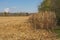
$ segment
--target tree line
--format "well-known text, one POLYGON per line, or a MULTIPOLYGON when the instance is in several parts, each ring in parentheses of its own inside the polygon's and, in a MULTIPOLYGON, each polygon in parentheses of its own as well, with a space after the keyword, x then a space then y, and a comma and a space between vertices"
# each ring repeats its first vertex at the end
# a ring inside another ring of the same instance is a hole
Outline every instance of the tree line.
POLYGON ((17 13, 13 13, 7 12, 9 13, 5 12, 0 12, 0 16, 28 16, 32 14, 35 14, 33 13, 26 13, 28 12, 24 13, 25 12, 17 13))

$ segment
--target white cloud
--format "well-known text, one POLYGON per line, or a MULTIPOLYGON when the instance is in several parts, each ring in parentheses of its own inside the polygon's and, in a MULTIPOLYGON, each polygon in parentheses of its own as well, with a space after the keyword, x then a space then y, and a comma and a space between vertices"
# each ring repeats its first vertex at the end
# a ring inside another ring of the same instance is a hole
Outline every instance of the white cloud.
POLYGON ((10 8, 5 8, 4 10, 5 12, 9 12, 10 8))
POLYGON ((15 12, 16 11, 16 7, 15 6, 10 8, 6 8, 5 7, 4 12, 15 12))

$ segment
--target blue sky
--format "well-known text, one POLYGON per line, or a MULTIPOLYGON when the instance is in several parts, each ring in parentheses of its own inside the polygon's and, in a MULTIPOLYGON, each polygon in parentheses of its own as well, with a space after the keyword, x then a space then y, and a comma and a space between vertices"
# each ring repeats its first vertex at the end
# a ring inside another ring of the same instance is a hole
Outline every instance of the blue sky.
POLYGON ((0 12, 6 11, 13 12, 37 12, 38 8, 37 9, 38 5, 43 1, 41 0, 0 0, 0 12))

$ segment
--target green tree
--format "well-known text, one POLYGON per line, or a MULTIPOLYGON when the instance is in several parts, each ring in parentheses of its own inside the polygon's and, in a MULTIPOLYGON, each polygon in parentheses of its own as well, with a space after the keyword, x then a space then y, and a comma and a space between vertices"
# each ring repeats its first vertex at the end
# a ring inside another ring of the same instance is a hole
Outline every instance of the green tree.
POLYGON ((60 0, 42 0, 44 1, 40 4, 42 5, 39 5, 38 9, 39 13, 41 11, 47 10, 51 11, 55 11, 58 18, 59 16, 60 18, 60 0))
POLYGON ((56 5, 54 4, 56 3, 51 0, 42 0, 44 1, 40 4, 42 5, 39 5, 38 9, 39 13, 41 11, 46 11, 44 10, 51 11, 55 11, 55 7, 52 5, 56 5))
POLYGON ((60 20, 60 0, 43 0, 43 3, 42 1, 41 5, 38 6, 38 10, 39 12, 44 11, 48 10, 46 11, 52 11, 56 12, 56 14, 58 22, 60 22, 59 18, 60 20))
POLYGON ((8 16, 9 13, 5 12, 3 14, 4 16, 8 16))

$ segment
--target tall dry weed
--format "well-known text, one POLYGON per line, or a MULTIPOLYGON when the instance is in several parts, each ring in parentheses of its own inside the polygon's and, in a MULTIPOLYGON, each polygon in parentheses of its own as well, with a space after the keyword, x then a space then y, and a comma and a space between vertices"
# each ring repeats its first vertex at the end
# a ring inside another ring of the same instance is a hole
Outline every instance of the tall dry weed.
POLYGON ((57 40, 55 39, 56 38, 55 32, 54 32, 54 27, 56 27, 56 16, 54 12, 46 11, 45 12, 36 13, 36 14, 34 14, 29 17, 29 21, 34 30, 35 29, 37 31, 38 29, 40 29, 40 31, 41 32, 40 35, 42 38, 40 38, 41 40, 57 40), (45 32, 43 30, 46 30, 45 32), (46 39, 45 36, 46 36, 46 39), (54 35, 53 34, 54 34, 54 35), (42 36, 43 35, 43 36, 42 36), (47 36, 46 35, 47 35, 47 36), (49 39, 48 39, 49 38, 49 39))
POLYGON ((48 29, 52 30, 56 25, 56 16, 54 12, 50 12, 44 11, 46 12, 43 12, 31 15, 29 19, 29 21, 31 24, 33 28, 38 29, 45 29, 50 30, 48 29))

